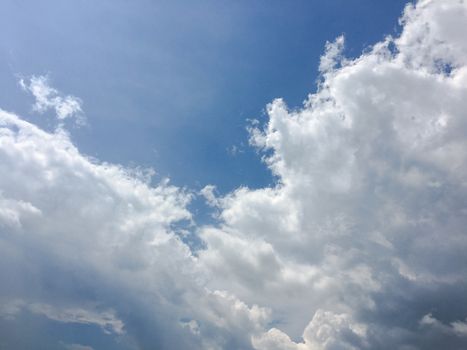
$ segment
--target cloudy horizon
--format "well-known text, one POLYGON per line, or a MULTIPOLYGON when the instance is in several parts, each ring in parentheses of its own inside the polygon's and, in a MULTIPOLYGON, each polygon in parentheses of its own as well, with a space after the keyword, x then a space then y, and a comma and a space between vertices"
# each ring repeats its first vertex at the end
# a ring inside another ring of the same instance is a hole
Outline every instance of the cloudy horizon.
MULTIPOLYGON (((467 3, 461 0, 424 0, 387 4, 368 9, 376 17, 365 23, 369 32, 343 32, 329 25, 335 35, 321 42, 314 63, 315 77, 296 71, 294 56, 305 51, 306 25, 327 26, 318 14, 346 12, 337 0, 321 8, 314 1, 303 15, 300 9, 274 1, 268 11, 256 5, 246 14, 242 3, 222 6, 206 1, 198 8, 161 1, 155 8, 143 1, 128 9, 123 3, 76 8, 79 20, 63 30, 75 33, 78 22, 84 31, 72 40, 55 29, 40 25, 38 31, 58 36, 41 42, 38 48, 29 42, 36 27, 7 23, 9 40, 1 45, 10 67, 0 72, 4 80, 0 107, 0 349, 56 349, 87 350, 110 349, 195 349, 218 350, 465 349, 467 345, 467 45, 467 3), (290 37, 297 37, 297 43, 285 40, 298 51, 274 54, 276 47, 248 40, 248 30, 270 40, 286 31, 271 34, 252 25, 276 27, 281 14, 290 21, 290 37), (89 53, 99 83, 88 85, 91 76, 79 74, 88 61, 77 55, 74 69, 47 56, 51 47, 64 48, 63 60, 73 55, 68 42, 91 44, 89 53), (147 18, 142 8, 165 24, 174 22, 167 35, 147 18), (136 52, 141 61, 121 52, 110 62, 105 50, 136 52), (224 62, 233 53, 232 44, 251 55, 224 62), (101 16, 111 9, 113 15, 108 28, 101 27, 101 16), (187 64, 178 50, 183 46, 190 58, 187 64), (112 37, 125 42, 127 47, 104 40, 112 37), (99 21, 99 32, 85 31, 99 21), (394 13, 392 25, 381 18, 394 13), (291 82, 309 90, 297 92, 291 82), (263 50, 272 58, 264 63, 263 50), (41 62, 42 70, 28 61, 41 62), (247 72, 239 78, 236 69, 247 72), (241 91, 248 82, 251 90, 241 91)), ((60 24, 69 9, 50 2, 47 13, 60 24)), ((29 6, 7 5, 12 14, 29 6)))

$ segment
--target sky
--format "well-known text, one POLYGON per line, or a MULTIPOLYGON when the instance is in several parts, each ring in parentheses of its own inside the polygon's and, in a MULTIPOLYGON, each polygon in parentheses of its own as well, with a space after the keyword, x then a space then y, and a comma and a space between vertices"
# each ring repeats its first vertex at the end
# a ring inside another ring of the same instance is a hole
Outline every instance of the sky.
POLYGON ((465 349, 467 345, 467 187, 467 42, 467 3, 461 0, 377 1, 366 0, 272 1, 8 1, 0 7, 0 349, 57 349, 87 350, 110 349, 196 349, 219 350, 465 349))
POLYGON ((30 110, 31 98, 17 89, 18 76, 48 75, 55 87, 80 97, 89 122, 88 126, 73 131, 72 138, 83 153, 103 160, 130 166, 154 167, 160 177, 169 177, 175 185, 199 189, 212 182, 223 194, 242 185, 256 188, 271 183, 271 176, 248 144, 248 119, 265 120, 264 107, 275 98, 284 97, 291 106, 300 106, 310 92, 314 92, 319 62, 325 43, 344 33, 349 39, 348 54, 353 55, 398 29, 397 20, 406 2, 390 0, 376 2, 371 0, 295 1, 293 5, 283 1, 253 2, 249 1, 73 1, 3 1, 0 39, 1 85, 0 101, 5 109, 12 110, 45 128, 51 126, 44 120, 39 120, 30 110))

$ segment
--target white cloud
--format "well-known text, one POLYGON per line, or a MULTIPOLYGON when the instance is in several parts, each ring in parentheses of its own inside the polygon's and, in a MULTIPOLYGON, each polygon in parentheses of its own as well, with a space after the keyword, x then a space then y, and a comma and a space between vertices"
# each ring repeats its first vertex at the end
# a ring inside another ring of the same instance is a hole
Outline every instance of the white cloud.
POLYGON ((200 194, 201 195, 206 199, 206 201, 210 206, 215 207, 219 204, 215 194, 216 190, 216 187, 213 185, 208 185, 201 189, 200 194))
POLYGON ((124 324, 121 320, 117 318, 113 310, 97 311, 92 309, 74 308, 67 308, 61 309, 51 305, 38 303, 34 303, 30 304, 26 304, 27 309, 33 313, 42 315, 52 320, 63 323, 72 323, 96 325, 102 328, 105 333, 124 334, 124 324))
POLYGON ((222 344, 233 342, 244 348, 250 343, 250 332, 259 332, 266 323, 269 315, 267 309, 242 302, 231 293, 207 288, 204 282, 207 276, 190 250, 180 239, 176 229, 185 222, 191 226, 191 214, 186 208, 192 197, 190 193, 170 185, 166 179, 154 187, 150 185, 149 171, 134 170, 91 160, 80 153, 61 129, 53 133, 48 133, 10 113, 0 111, 0 275, 3 281, 0 285, 1 312, 6 322, 30 314, 41 315, 52 321, 67 324, 86 324, 135 342, 142 348, 152 346, 199 349, 203 348, 222 348, 222 344), (191 325, 197 324, 199 328, 185 327, 180 322, 185 319, 192 320, 191 325))
MULTIPOLYGON (((196 229, 207 247, 194 255, 178 236, 179 225, 192 219, 187 207, 192 195, 165 182, 152 187, 146 175, 122 167, 91 160, 80 153, 62 130, 50 134, 12 114, 0 111, 0 278, 0 294, 5 303, 0 310, 9 321, 23 310, 40 313, 58 322, 89 322, 99 327, 110 328, 121 337, 131 338, 136 348, 201 349, 408 349, 465 348, 467 273, 466 249, 467 199, 467 45, 463 34, 467 32, 467 3, 458 0, 424 1, 405 9, 401 36, 394 38, 388 37, 354 60, 343 58, 343 37, 328 45, 320 66, 322 76, 317 93, 310 95, 302 109, 290 111, 283 100, 274 100, 268 107, 269 122, 262 128, 254 126, 250 142, 268 153, 264 161, 278 179, 276 186, 253 190, 241 187, 223 197, 215 196, 214 186, 206 186, 201 193, 218 212, 219 224, 196 229)), ((38 82, 36 110, 55 109, 60 120, 76 112, 76 106, 57 108, 67 100, 44 82, 38 82)), ((32 91, 32 84, 22 85, 32 91)))
POLYGON ((92 347, 79 344, 68 344, 67 346, 66 344, 66 349, 69 350, 93 350, 93 348, 92 347))
POLYGON ((77 97, 70 95, 63 96, 54 88, 50 86, 48 76, 32 76, 29 80, 21 79, 18 81, 23 90, 30 92, 35 97, 35 102, 33 106, 33 110, 39 113, 43 113, 50 109, 54 110, 58 119, 63 120, 74 117, 77 124, 83 124, 85 121, 82 108, 82 101, 77 97))
POLYGON ((283 100, 275 100, 268 107, 269 120, 265 127, 252 130, 252 144, 267 152, 266 163, 279 180, 275 187, 253 190, 242 188, 218 200, 222 223, 216 228, 205 227, 200 233, 209 247, 199 257, 214 277, 208 282, 212 289, 221 286, 232 291, 246 302, 269 305, 279 325, 256 340, 257 348, 347 348, 345 336, 330 322, 325 328, 332 330, 332 344, 318 337, 312 341, 303 334, 304 343, 287 339, 299 339, 310 318, 320 310, 331 315, 345 315, 350 324, 358 324, 368 330, 367 336, 355 331, 353 347, 386 349, 407 347, 428 349, 441 341, 461 349, 449 335, 437 334, 438 340, 429 345, 424 343, 425 332, 415 327, 420 317, 447 298, 453 302, 443 311, 453 319, 464 319, 467 315, 462 296, 467 293, 466 235, 467 124, 465 114, 467 107, 467 52, 463 33, 467 33, 467 4, 462 1, 422 1, 405 9, 401 37, 388 37, 354 60, 342 58, 343 38, 327 44, 320 68, 323 76, 317 93, 310 95, 302 109, 290 111, 283 100), (285 271, 295 271, 294 279, 285 279, 285 271))
POLYGON ((253 343, 258 350, 282 349, 299 350, 328 350, 335 349, 356 350, 368 346, 365 344, 366 330, 365 326, 353 322, 347 314, 336 314, 318 309, 311 321, 305 329, 303 336, 304 343, 295 343, 285 334, 279 330, 274 328, 261 336, 253 339, 253 343))
POLYGON ((340 62, 342 58, 342 53, 344 46, 345 39, 343 35, 341 35, 333 42, 326 42, 325 50, 325 54, 321 57, 320 61, 319 70, 322 74, 326 74, 327 72, 331 72, 340 62))
POLYGON ((453 334, 460 337, 467 337, 467 317, 465 321, 453 321, 448 325, 444 324, 437 319, 433 317, 431 313, 424 315, 419 324, 423 327, 429 327, 433 330, 437 330, 449 334, 453 334))

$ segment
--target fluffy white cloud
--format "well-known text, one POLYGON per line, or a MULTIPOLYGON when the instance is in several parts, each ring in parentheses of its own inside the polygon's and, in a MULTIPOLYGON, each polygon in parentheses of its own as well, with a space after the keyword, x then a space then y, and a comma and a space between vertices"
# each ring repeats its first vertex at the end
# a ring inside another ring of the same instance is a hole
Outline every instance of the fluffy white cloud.
POLYGON ((263 129, 253 128, 252 144, 266 151, 265 161, 278 180, 276 187, 256 190, 242 188, 222 198, 209 198, 219 207, 221 224, 216 228, 206 227, 200 232, 208 247, 199 256, 212 275, 210 286, 227 288, 247 302, 269 305, 278 326, 256 338, 255 345, 258 349, 438 348, 440 343, 455 350, 465 347, 466 343, 453 333, 440 332, 426 343, 426 329, 420 329, 418 320, 436 308, 445 323, 466 318, 465 296, 467 292, 466 180, 467 176, 467 55, 464 35, 467 31, 467 4, 462 1, 442 1, 423 1, 407 6, 401 21, 403 28, 399 38, 388 37, 355 59, 345 59, 342 53, 344 40, 341 36, 333 43, 328 43, 320 67, 322 76, 317 93, 310 95, 302 109, 290 111, 282 100, 275 100, 268 107, 269 120, 263 129), (351 330, 356 323, 365 333, 351 330), (304 328, 303 342, 289 340, 299 339, 304 328))
POLYGON ((467 337, 467 322, 460 321, 456 321, 452 322, 448 325, 444 324, 435 318, 430 313, 422 317, 420 321, 420 325, 424 327, 429 327, 442 332, 450 334, 454 334, 461 337, 467 337))
MULTIPOLYGON (((184 230, 183 222, 191 226, 191 215, 186 208, 192 196, 189 192, 170 185, 166 179, 153 187, 146 172, 98 162, 81 155, 71 142, 63 129, 48 133, 12 114, 0 110, 0 277, 1 314, 5 323, 37 315, 60 324, 95 326, 132 344, 137 348, 147 348, 155 345, 165 348, 219 349, 225 346, 247 348, 250 341, 250 332, 259 332, 268 320, 268 310, 254 305, 250 307, 230 293, 207 289, 205 285, 206 276, 195 257, 179 236, 178 230, 184 230), (198 326, 186 329, 184 323, 198 326)), ((12 335, 2 334, 4 339, 12 335)))
MULTIPOLYGON (((265 162, 278 180, 274 187, 258 189, 240 188, 220 198, 212 185, 200 191, 217 213, 218 224, 194 229, 187 206, 193 195, 164 181, 153 186, 146 173, 88 159, 76 149, 63 129, 48 133, 14 115, 0 111, 0 313, 4 323, 39 315, 61 324, 78 323, 110 331, 124 349, 283 349, 288 350, 375 349, 465 349, 467 278, 467 136, 467 41, 467 3, 456 0, 421 1, 405 8, 400 37, 382 40, 356 59, 344 59, 344 37, 327 44, 320 66, 321 80, 301 109, 290 111, 283 100, 274 100, 268 107, 269 120, 265 126, 252 128, 251 143, 265 152, 265 162), (181 238, 191 230, 196 230, 207 246, 194 254, 181 238)), ((36 96, 36 110, 54 109, 61 120, 80 110, 40 80, 22 85, 36 96)))
POLYGON ((335 314, 329 311, 317 310, 313 318, 306 328, 303 335, 304 343, 295 343, 285 334, 279 330, 274 328, 270 330, 265 334, 253 340, 255 347, 260 350, 280 349, 301 350, 322 350, 331 349, 354 350, 360 349, 367 346, 365 341, 366 333, 366 328, 362 325, 353 323, 348 314, 335 314))
POLYGON ((50 109, 54 110, 58 119, 61 120, 74 117, 77 124, 83 124, 85 121, 82 108, 82 101, 77 97, 70 95, 62 96, 57 89, 50 87, 48 76, 33 76, 29 79, 20 79, 19 83, 23 90, 30 92, 35 97, 35 102, 33 106, 33 110, 40 113, 43 113, 50 109))

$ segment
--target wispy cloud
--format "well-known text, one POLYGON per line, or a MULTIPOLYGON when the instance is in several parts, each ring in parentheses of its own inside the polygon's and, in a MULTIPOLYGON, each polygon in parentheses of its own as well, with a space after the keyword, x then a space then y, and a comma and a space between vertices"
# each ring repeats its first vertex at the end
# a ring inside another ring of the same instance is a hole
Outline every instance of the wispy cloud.
POLYGON ((50 86, 49 77, 40 75, 42 76, 33 76, 29 79, 22 78, 18 81, 23 90, 31 93, 35 97, 35 102, 33 106, 33 110, 39 113, 43 113, 51 109, 55 112, 57 118, 62 121, 64 120, 73 118, 77 124, 83 124, 85 120, 82 108, 82 101, 77 97, 70 95, 63 95, 56 89, 50 86))

